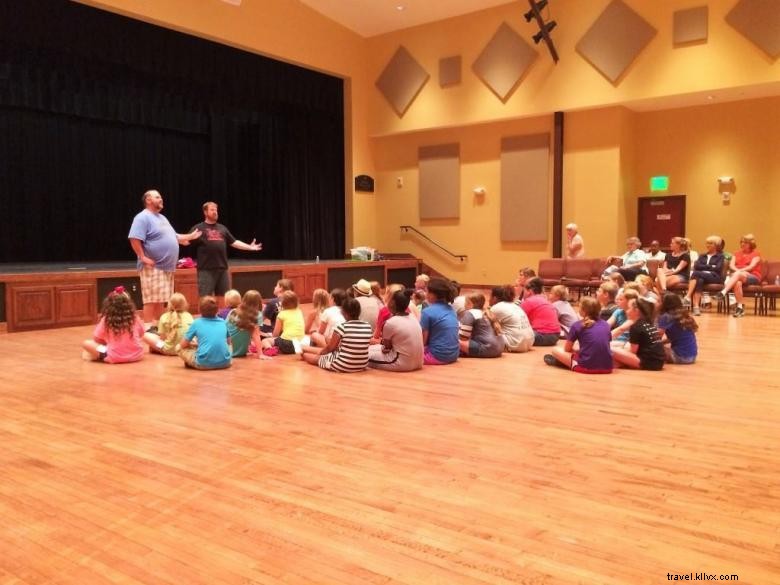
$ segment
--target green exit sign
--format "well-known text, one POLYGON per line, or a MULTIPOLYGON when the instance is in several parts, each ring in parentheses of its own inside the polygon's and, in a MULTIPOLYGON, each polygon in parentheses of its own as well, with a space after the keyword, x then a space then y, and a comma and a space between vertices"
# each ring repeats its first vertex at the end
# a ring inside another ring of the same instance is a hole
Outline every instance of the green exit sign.
POLYGON ((650 178, 650 192, 664 191, 668 190, 669 182, 668 176, 655 176, 650 178))

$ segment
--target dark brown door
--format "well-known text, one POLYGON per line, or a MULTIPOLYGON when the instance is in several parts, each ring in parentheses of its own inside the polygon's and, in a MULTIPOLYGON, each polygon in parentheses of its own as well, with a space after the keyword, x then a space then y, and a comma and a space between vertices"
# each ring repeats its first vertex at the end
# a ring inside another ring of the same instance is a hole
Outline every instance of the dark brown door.
POLYGON ((658 240, 663 248, 668 248, 669 242, 672 237, 685 235, 685 225, 686 195, 676 195, 660 197, 640 197, 638 208, 638 236, 645 247, 653 240, 658 240))

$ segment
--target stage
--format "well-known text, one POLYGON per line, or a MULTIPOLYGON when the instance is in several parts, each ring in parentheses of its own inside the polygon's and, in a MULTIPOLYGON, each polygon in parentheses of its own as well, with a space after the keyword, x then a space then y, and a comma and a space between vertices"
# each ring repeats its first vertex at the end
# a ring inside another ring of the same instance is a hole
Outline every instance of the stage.
MULTIPOLYGON (((104 296, 116 286, 123 285, 141 308, 140 285, 135 262, 110 262, 32 263, 0 264, 0 322, 6 322, 8 332, 89 324, 94 322, 104 296)), ((383 286, 388 283, 399 283, 412 286, 418 271, 419 259, 406 258, 367 262, 358 262, 347 260, 325 260, 318 262, 310 260, 230 260, 231 285, 241 292, 251 289, 259 290, 265 298, 272 296, 276 281, 285 278, 292 280, 302 302, 310 302, 312 293, 316 289, 347 288, 361 278, 371 281, 378 281, 383 286)), ((175 289, 185 295, 192 307, 198 307, 196 269, 177 269, 175 277, 175 289)))

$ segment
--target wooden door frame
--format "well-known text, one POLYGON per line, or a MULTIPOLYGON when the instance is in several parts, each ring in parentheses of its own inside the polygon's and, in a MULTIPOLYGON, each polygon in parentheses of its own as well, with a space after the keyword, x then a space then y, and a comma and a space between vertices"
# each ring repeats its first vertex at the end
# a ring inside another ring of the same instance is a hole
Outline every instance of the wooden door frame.
MULTIPOLYGON (((656 195, 642 196, 638 196, 637 215, 637 236, 642 242, 644 247, 647 243, 639 231, 642 227, 641 218, 642 207, 640 202, 643 200, 658 200, 656 199, 671 200, 678 199, 682 200, 682 218, 683 230, 687 232, 687 220, 686 213, 687 209, 686 196, 685 194, 679 194, 675 195, 668 195, 654 196, 656 195)), ((683 233, 678 235, 685 237, 687 235, 683 233)))

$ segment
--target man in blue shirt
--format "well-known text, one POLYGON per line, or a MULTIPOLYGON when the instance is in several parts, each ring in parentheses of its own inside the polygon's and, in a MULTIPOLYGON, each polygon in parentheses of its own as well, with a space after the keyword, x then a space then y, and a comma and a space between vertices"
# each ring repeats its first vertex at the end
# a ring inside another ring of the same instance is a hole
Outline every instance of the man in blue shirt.
POLYGON ((165 216, 160 213, 163 207, 162 195, 156 190, 148 190, 143 197, 144 209, 135 216, 128 236, 132 248, 137 255, 143 302, 144 321, 155 326, 173 292, 173 277, 177 262, 179 244, 188 245, 190 241, 201 236, 201 232, 196 230, 188 234, 177 234, 165 216))

